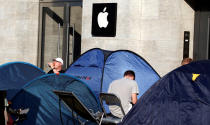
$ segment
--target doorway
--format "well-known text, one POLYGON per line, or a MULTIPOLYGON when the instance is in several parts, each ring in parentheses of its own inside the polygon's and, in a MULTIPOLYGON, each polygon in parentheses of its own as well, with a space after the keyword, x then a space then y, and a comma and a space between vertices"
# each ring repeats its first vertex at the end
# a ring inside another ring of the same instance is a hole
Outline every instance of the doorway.
POLYGON ((45 71, 49 71, 50 70, 47 64, 47 63, 52 61, 53 58, 60 57, 63 59, 64 63, 63 68, 65 69, 75 60, 80 56, 81 50, 81 38, 82 16, 82 3, 80 0, 76 1, 68 0, 63 1, 61 0, 59 2, 54 0, 54 1, 45 0, 41 2, 40 1, 40 5, 39 34, 39 40, 38 61, 38 66, 45 71))
POLYGON ((210 28, 210 11, 196 11, 195 14, 195 23, 194 40, 194 52, 193 57, 195 60, 199 60, 210 59, 210 28))

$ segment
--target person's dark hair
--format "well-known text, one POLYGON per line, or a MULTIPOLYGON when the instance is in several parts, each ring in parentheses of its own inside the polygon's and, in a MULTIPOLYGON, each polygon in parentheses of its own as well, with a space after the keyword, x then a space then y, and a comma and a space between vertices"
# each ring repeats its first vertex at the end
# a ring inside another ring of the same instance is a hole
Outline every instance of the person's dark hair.
POLYGON ((181 63, 181 65, 183 65, 191 63, 193 60, 194 59, 188 58, 184 58, 181 63))
POLYGON ((134 71, 130 70, 127 70, 124 74, 124 76, 133 76, 134 78, 135 81, 135 75, 134 71))

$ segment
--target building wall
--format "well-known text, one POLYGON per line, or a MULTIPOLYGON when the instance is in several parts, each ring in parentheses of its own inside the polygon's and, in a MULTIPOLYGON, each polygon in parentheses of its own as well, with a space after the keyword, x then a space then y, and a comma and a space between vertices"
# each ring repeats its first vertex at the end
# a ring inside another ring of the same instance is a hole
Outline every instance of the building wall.
MULTIPOLYGON (((190 31, 191 35, 190 40, 190 56, 192 58, 193 48, 194 11, 182 0, 129 0, 84 0, 83 3, 82 30, 82 53, 94 47, 110 50, 127 49, 139 54, 149 62, 158 73, 162 76, 180 65, 183 53, 183 35, 184 31, 190 31), (92 37, 91 33, 92 11, 92 3, 102 3, 104 2, 113 2, 118 3, 117 26, 116 37, 92 37)), ((38 36, 39 0, 8 0, 6 1, 0 1, 0 40, 1 38, 0 47, 0 64, 13 61, 24 61, 37 65, 38 36)))
POLYGON ((190 39, 190 57, 192 57, 193 50, 193 40, 194 18, 194 11, 182 0, 118 0, 84 0, 83 3, 82 33, 82 53, 94 47, 110 50, 127 49, 139 54, 148 61, 158 73, 162 76, 179 66, 182 59, 183 51, 183 37, 184 31, 190 31, 191 36, 190 39), (117 18, 117 26, 116 37, 92 37, 91 33, 92 11, 92 3, 102 3, 108 3, 113 2, 118 3, 117 18))
POLYGON ((38 24, 39 4, 39 0, 7 0, 5 1, 1 0, 0 3, 0 41, 1 39, 0 46, 0 64, 2 64, 13 61, 23 61, 28 62, 34 64, 38 63, 37 62, 38 32, 38 24))

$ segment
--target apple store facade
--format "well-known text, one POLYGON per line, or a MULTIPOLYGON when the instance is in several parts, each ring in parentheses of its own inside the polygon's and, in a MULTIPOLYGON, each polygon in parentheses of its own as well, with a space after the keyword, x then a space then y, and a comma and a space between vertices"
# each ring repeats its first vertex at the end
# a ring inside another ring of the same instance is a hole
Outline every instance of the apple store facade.
MULTIPOLYGON (((2 64, 11 61, 25 61, 37 65, 46 71, 49 70, 46 64, 54 57, 62 57, 64 61, 64 69, 75 60, 83 53, 88 50, 94 48, 101 48, 107 50, 117 50, 121 49, 126 50, 130 50, 140 55, 151 64, 154 69, 162 76, 180 65, 181 60, 185 57, 190 57, 197 60, 210 58, 208 41, 201 44, 197 38, 199 38, 197 27, 199 21, 198 16, 199 14, 197 8, 194 7, 192 0, 120 0, 35 0, 22 0, 13 2, 5 1, 1 3, 2 8, 0 18, 1 22, 0 37, 3 42, 1 48, 3 50, 0 55, 2 59, 0 63, 2 64), (202 49, 207 46, 208 48, 202 49)), ((208 36, 201 36, 206 38, 208 36)))

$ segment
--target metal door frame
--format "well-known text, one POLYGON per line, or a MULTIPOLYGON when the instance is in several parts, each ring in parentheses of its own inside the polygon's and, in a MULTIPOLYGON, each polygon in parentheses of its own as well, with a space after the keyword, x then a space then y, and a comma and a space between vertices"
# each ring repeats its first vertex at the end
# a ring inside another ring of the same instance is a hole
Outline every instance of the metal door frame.
POLYGON ((44 11, 44 7, 64 7, 64 11, 63 28, 63 49, 62 56, 64 63, 63 68, 67 68, 69 64, 68 65, 69 57, 68 43, 69 41, 69 34, 70 16, 70 10, 71 6, 81 6, 82 8, 82 1, 80 0, 44 0, 42 1, 40 0, 39 9, 39 24, 38 49, 38 55, 37 64, 42 70, 44 66, 44 59, 45 35, 45 29, 46 23, 45 25, 46 14, 47 14, 45 10, 44 11))
POLYGON ((195 60, 199 60, 210 59, 210 37, 209 39, 210 33, 209 34, 210 29, 210 25, 209 27, 210 21, 210 11, 196 11, 195 14, 195 18, 194 31, 194 35, 193 52, 193 59, 195 60))

